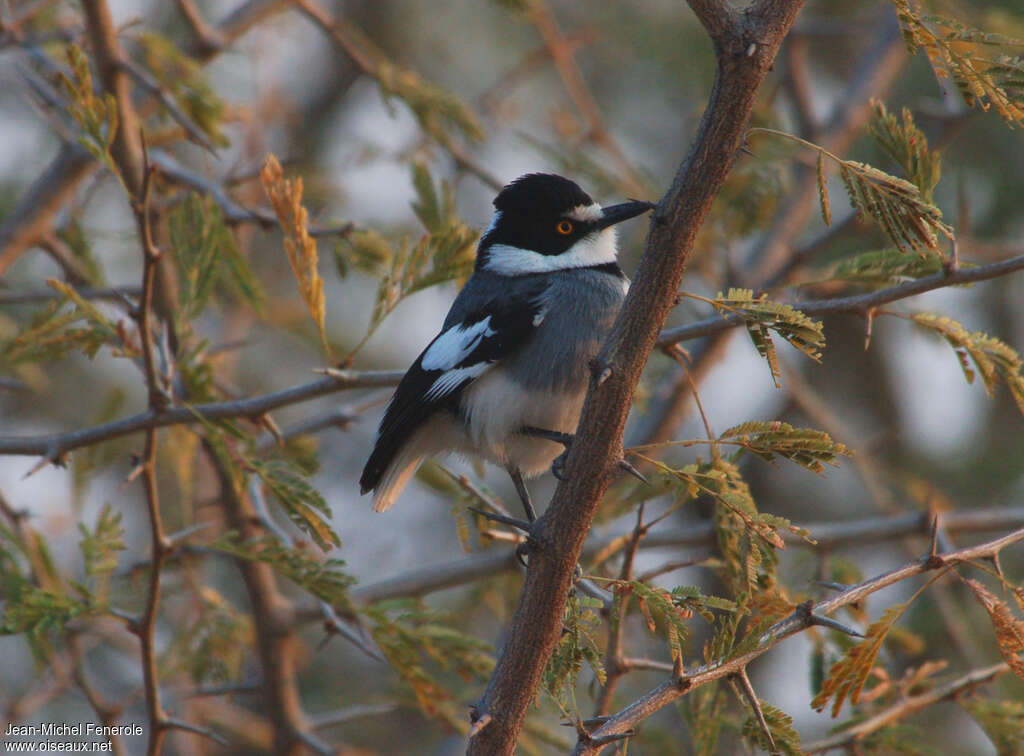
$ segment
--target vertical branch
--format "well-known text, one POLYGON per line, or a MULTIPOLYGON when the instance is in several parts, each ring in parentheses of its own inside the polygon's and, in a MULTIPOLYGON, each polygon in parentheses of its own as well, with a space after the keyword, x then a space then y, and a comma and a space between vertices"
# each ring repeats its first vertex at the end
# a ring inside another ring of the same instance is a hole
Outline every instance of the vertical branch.
MULTIPOLYGON (((609 623, 609 639, 605 656, 606 681, 601 690, 595 709, 594 716, 606 715, 610 709, 613 695, 620 679, 630 670, 623 656, 623 626, 627 613, 630 595, 628 591, 616 591, 609 623)), ((643 523, 644 503, 638 507, 636 524, 630 536, 624 552, 622 565, 619 579, 625 582, 632 580, 635 558, 641 541, 649 528, 643 523)))
MULTIPOLYGON (((159 607, 162 571, 170 549, 170 544, 163 529, 156 474, 157 430, 154 426, 146 431, 144 449, 140 466, 150 523, 152 559, 146 603, 142 618, 134 628, 140 639, 147 713, 151 729, 147 750, 150 756, 161 753, 165 734, 169 725, 160 698, 155 633, 159 607)), ((153 240, 150 218, 150 198, 154 169, 148 164, 143 144, 143 173, 140 194, 132 200, 132 208, 135 215, 144 255, 142 290, 138 312, 138 322, 150 411, 157 412, 165 408, 166 400, 160 388, 154 357, 152 317, 156 271, 161 255, 153 240)))
POLYGON ((111 145, 111 155, 130 194, 142 198, 144 177, 144 159, 140 121, 131 98, 131 79, 122 63, 125 58, 110 11, 106 0, 85 0, 82 4, 88 34, 99 76, 105 90, 115 98, 118 118, 118 128, 111 145))
MULTIPOLYGON (((292 603, 279 592, 272 568, 266 564, 238 559, 238 564, 251 604, 254 628, 263 675, 262 693, 273 733, 272 752, 276 754, 298 754, 304 744, 320 754, 333 752, 314 736, 302 706, 296 672, 296 612, 292 603)), ((258 513, 245 496, 229 465, 208 440, 203 440, 203 447, 217 477, 222 501, 231 527, 246 539, 261 535, 258 513)))
MULTIPOLYGON (((118 174, 130 197, 142 198, 148 159, 145 152, 142 124, 132 99, 132 81, 126 65, 127 58, 118 38, 116 28, 106 0, 85 0, 82 4, 86 20, 86 26, 98 73, 105 90, 114 97, 117 109, 118 127, 110 147, 110 154, 118 174)), ((159 254, 153 263, 161 263, 154 268, 153 302, 155 309, 169 321, 174 308, 176 277, 173 267, 166 261, 160 262, 159 254)))
POLYGON ((643 194, 646 183, 632 166, 618 143, 606 127, 599 107, 574 57, 572 41, 563 34, 550 8, 543 2, 535 2, 529 12, 529 18, 536 28, 547 48, 565 88, 577 109, 586 121, 588 138, 601 147, 614 162, 622 180, 626 182, 626 188, 631 193, 643 194))
POLYGON ((718 59, 718 72, 695 142, 655 213, 640 268, 612 332, 597 360, 574 445, 569 450, 566 480, 560 483, 548 511, 535 523, 528 573, 506 644, 484 696, 473 712, 478 721, 490 716, 489 724, 476 732, 469 745, 469 754, 512 754, 524 717, 561 631, 564 608, 576 564, 599 501, 612 479, 622 452, 622 435, 633 392, 660 328, 672 307, 696 234, 732 164, 757 93, 802 3, 798 0, 762 0, 741 14, 714 0, 690 3, 712 38, 718 59))

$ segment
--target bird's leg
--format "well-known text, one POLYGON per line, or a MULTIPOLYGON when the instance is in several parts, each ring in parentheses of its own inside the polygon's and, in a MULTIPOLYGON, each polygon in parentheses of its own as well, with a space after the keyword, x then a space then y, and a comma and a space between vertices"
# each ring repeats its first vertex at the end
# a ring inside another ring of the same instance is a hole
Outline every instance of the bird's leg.
POLYGON ((526 556, 529 549, 529 539, 537 516, 528 490, 523 479, 521 471, 517 466, 510 464, 505 467, 510 476, 521 501, 527 520, 521 520, 501 514, 482 511, 471 507, 470 510, 486 518, 515 528, 525 533, 527 537, 527 541, 520 543, 516 549, 516 557, 524 567, 527 566, 526 556))
MULTIPOLYGON (((565 451, 556 458, 552 464, 552 472, 558 480, 565 480, 564 469, 569 449, 575 440, 574 434, 531 426, 523 426, 520 431, 523 434, 555 442, 561 444, 565 447, 565 451)), ((625 458, 618 460, 618 466, 628 473, 649 486, 649 481, 629 462, 625 458)))
POLYGON ((527 489, 520 469, 516 466, 510 464, 506 468, 513 482, 515 488, 519 496, 528 521, 531 523, 536 520, 536 515, 528 489, 527 489))

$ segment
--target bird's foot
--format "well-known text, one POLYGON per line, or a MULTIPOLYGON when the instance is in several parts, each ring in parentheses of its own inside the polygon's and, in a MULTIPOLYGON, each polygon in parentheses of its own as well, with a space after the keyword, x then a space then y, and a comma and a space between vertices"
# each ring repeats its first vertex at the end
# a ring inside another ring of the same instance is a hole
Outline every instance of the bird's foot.
MULTIPOLYGON (((552 441, 564 445, 565 449, 552 463, 552 473, 560 481, 566 480, 565 468, 569 451, 575 440, 574 434, 527 426, 521 430, 524 434, 552 441)), ((618 462, 618 467, 647 485, 651 485, 642 473, 626 459, 622 458, 618 462)))
POLYGON ((515 550, 516 558, 524 568, 528 566, 528 554, 538 546, 533 536, 535 521, 533 522, 512 517, 499 513, 485 511, 469 506, 470 511, 486 519, 509 526, 521 531, 526 535, 526 539, 518 543, 515 550))

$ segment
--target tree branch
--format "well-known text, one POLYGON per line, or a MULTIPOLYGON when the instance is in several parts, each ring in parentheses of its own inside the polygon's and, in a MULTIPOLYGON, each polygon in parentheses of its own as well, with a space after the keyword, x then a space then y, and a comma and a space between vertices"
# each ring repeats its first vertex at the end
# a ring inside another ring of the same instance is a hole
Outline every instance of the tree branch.
MULTIPOLYGON (((517 569, 518 564, 511 549, 491 549, 457 561, 419 568, 385 579, 355 587, 350 594, 353 599, 365 603, 406 596, 420 596, 470 583, 494 574, 517 569)), ((909 535, 923 535, 928 534, 932 519, 927 511, 896 516, 872 517, 845 522, 802 523, 816 543, 815 548, 825 551, 904 538, 909 535)), ((943 513, 940 526, 948 533, 965 533, 988 532, 1024 527, 1024 506, 943 513)), ((715 542, 712 525, 703 523, 691 526, 651 530, 640 543, 640 549, 710 546, 715 542)), ((631 533, 589 540, 581 553, 581 559, 589 560, 617 546, 621 549, 629 543, 631 533)), ((789 546, 810 547, 803 538, 784 529, 777 533, 789 546)))
MULTIPOLYGON (((1024 540, 1024 528, 995 540, 947 554, 924 558, 860 583, 814 605, 803 605, 790 616, 774 625, 761 638, 756 648, 740 656, 700 666, 689 671, 681 677, 669 680, 656 687, 611 718, 591 735, 596 738, 628 731, 661 708, 701 686, 738 672, 755 659, 780 643, 784 639, 801 632, 814 624, 814 616, 831 614, 841 607, 861 601, 869 595, 891 585, 934 570, 951 568, 962 563, 995 557, 1006 547, 1024 540)), ((576 749, 575 756, 595 756, 601 749, 582 745, 576 749)))
POLYGON ((803 747, 803 753, 810 754, 825 752, 836 748, 849 747, 864 737, 892 723, 909 716, 938 702, 957 698, 961 693, 988 682, 1009 670, 1009 666, 1005 661, 985 668, 976 670, 948 683, 921 694, 905 698, 891 707, 853 725, 832 736, 812 743, 803 747))
MULTIPOLYGON (((853 296, 795 302, 791 306, 809 315, 820 315, 847 312, 865 313, 879 306, 941 288, 995 278, 1024 269, 1024 254, 1006 260, 970 268, 962 268, 938 273, 881 290, 853 296)), ((658 337, 657 347, 664 348, 678 342, 707 336, 734 328, 745 323, 741 317, 729 315, 722 318, 710 318, 683 326, 664 330, 658 337)))
MULTIPOLYGON (((158 678, 158 659, 156 647, 156 626, 158 619, 162 573, 171 546, 164 533, 158 493, 156 463, 157 445, 157 429, 153 427, 146 431, 144 451, 140 464, 150 526, 152 559, 145 607, 141 621, 131 626, 140 639, 146 705, 150 728, 147 755, 156 756, 162 752, 164 739, 170 724, 162 706, 158 678)), ((161 412, 168 398, 161 390, 154 358, 153 329, 152 324, 155 280, 160 254, 153 240, 149 211, 153 172, 144 156, 142 183, 139 194, 131 199, 143 253, 143 278, 138 317, 138 323, 150 412, 161 412)))
MULTIPOLYGON (((745 126, 757 92, 802 3, 798 1, 759 3, 742 17, 743 22, 720 32, 716 45, 720 67, 695 142, 654 215, 643 259, 615 326, 597 361, 574 444, 569 451, 566 480, 558 485, 552 504, 534 526, 527 576, 509 636, 486 691, 474 713, 476 719, 490 715, 490 723, 469 740, 469 755, 512 753, 527 710, 561 630, 566 600, 575 568, 598 503, 614 475, 621 452, 622 433, 635 386, 662 324, 672 307, 697 232, 741 145, 745 126)), ((706 18, 711 18, 709 3, 698 3, 706 18)))
POLYGON ((396 385, 404 373, 391 371, 336 371, 332 376, 280 391, 245 399, 175 407, 157 411, 151 409, 139 414, 108 423, 66 433, 27 437, 8 436, 0 438, 0 455, 14 455, 43 456, 50 461, 57 461, 65 454, 75 449, 141 431, 170 425, 191 424, 206 420, 234 418, 256 418, 276 408, 305 401, 340 391, 356 388, 370 388, 396 385))

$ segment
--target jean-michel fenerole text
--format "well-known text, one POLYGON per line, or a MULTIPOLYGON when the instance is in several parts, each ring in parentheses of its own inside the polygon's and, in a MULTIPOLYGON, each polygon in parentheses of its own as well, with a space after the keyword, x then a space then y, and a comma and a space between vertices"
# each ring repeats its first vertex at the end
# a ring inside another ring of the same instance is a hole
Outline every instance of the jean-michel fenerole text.
POLYGON ((143 729, 141 725, 137 724, 115 725, 109 726, 91 722, 67 723, 54 723, 53 722, 28 725, 9 724, 4 734, 7 737, 68 737, 109 738, 113 736, 139 736, 143 734, 143 729))

